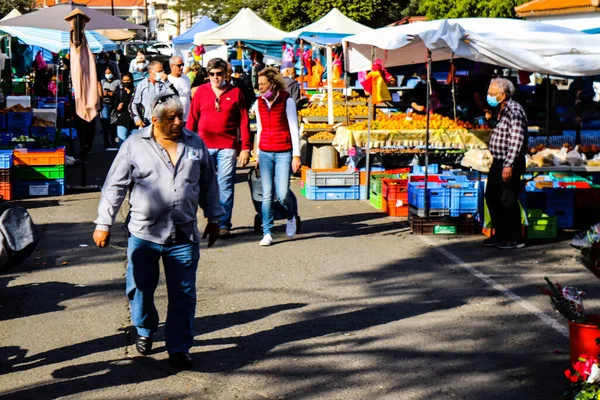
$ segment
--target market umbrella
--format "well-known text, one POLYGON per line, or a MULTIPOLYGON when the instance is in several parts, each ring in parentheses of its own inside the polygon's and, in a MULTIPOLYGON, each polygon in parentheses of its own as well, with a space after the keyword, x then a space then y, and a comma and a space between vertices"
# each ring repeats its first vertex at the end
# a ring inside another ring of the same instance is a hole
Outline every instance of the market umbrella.
POLYGON ((135 33, 125 29, 99 29, 94 31, 111 40, 121 41, 133 39, 135 37, 135 33))
POLYGON ((3 21, 4 26, 19 26, 67 31, 71 31, 71 26, 64 18, 71 14, 74 10, 78 9, 91 20, 84 26, 84 30, 113 29, 146 29, 143 26, 134 24, 113 16, 104 12, 73 3, 74 4, 61 4, 46 8, 43 8, 36 11, 3 21))

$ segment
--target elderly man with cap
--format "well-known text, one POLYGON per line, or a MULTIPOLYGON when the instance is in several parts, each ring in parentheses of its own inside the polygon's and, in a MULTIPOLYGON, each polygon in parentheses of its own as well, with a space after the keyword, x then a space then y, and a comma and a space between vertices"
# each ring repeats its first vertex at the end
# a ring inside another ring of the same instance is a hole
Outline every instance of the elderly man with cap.
POLYGON ((283 78, 286 85, 285 89, 290 95, 290 97, 294 102, 297 105, 300 98, 300 87, 298 83, 295 78, 295 69, 292 63, 288 61, 284 61, 281 66, 280 73, 283 78))
POLYGON ((137 331, 136 348, 141 355, 151 354, 153 335, 159 327, 159 316, 154 304, 154 293, 159 281, 159 259, 163 260, 168 296, 168 304, 165 331, 165 341, 170 363, 177 368, 188 369, 193 366, 189 353, 194 341, 194 320, 196 304, 196 274, 200 253, 197 214, 200 205, 208 222, 202 238, 209 236, 208 247, 212 246, 219 236, 219 217, 225 213, 220 203, 218 183, 212 160, 204 141, 195 133, 183 128, 183 107, 177 95, 162 93, 151 102, 152 124, 129 137, 120 148, 103 186, 93 238, 98 248, 109 245, 111 227, 128 191, 130 207, 128 229, 130 233, 127 252, 126 294, 129 298, 132 322, 137 331))

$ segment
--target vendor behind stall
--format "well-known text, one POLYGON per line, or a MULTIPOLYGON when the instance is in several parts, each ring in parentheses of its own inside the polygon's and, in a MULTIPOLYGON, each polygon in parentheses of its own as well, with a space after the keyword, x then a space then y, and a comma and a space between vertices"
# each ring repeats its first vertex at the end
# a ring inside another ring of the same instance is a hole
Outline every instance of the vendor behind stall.
MULTIPOLYGON (((410 104, 414 111, 420 114, 425 114, 427 103, 427 68, 421 68, 418 72, 419 81, 411 91, 410 104)), ((431 83, 432 91, 430 101, 431 99, 431 112, 435 112, 442 107, 439 97, 442 91, 438 82, 432 78, 431 83)))

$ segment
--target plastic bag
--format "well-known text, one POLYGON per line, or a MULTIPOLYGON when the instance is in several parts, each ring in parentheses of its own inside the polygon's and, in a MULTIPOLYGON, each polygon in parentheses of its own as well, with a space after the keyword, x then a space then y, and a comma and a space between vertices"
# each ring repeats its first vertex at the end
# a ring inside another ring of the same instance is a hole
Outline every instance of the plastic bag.
POLYGON ((575 149, 567 153, 566 158, 567 164, 571 166, 580 166, 584 164, 584 160, 579 152, 579 146, 576 146, 575 149))
POLYGON ((567 158, 568 148, 564 147, 560 149, 560 151, 555 154, 554 155, 553 162, 554 166, 566 165, 567 163, 567 158))
POLYGON ((467 151, 461 161, 461 165, 467 167, 473 168, 474 170, 479 171, 484 173, 488 173, 491 166, 493 162, 493 156, 489 150, 473 149, 467 151))
POLYGON ((535 154, 531 157, 533 162, 539 167, 550 166, 555 165, 554 163, 555 155, 560 151, 551 149, 547 149, 542 151, 535 154))

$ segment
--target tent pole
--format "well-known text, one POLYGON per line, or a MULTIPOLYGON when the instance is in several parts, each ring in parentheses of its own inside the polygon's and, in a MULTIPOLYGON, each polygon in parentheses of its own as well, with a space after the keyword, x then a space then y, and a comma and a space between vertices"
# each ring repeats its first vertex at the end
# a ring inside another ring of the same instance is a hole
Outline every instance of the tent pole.
POLYGON ((301 68, 300 69, 300 90, 302 96, 305 93, 304 80, 304 56, 303 58, 304 52, 304 42, 301 38, 300 43, 300 53, 299 60, 301 68))
POLYGON ((455 84, 455 70, 453 62, 454 53, 453 51, 450 61, 451 71, 450 75, 451 81, 451 88, 453 104, 453 113, 454 121, 458 120, 457 119, 457 105, 456 101, 455 84))
POLYGON ((429 147, 430 129, 430 116, 431 82, 431 67, 432 57, 431 50, 427 49, 427 54, 426 58, 427 62, 427 77, 426 114, 426 131, 425 154, 425 180, 424 184, 425 216, 429 218, 429 209, 430 201, 429 203, 428 184, 429 147))
MULTIPOLYGON (((368 117, 367 136, 366 159, 365 174, 366 172, 366 189, 365 187, 366 194, 366 198, 369 199, 370 195, 370 156, 371 134, 371 128, 373 117, 373 97, 372 90, 369 96, 368 107, 368 117)), ((371 45, 371 64, 373 64, 375 56, 375 47, 371 45)))
POLYGON ((547 79, 546 86, 546 147, 549 147, 550 125, 550 79, 549 75, 546 75, 547 79))
POLYGON ((327 74, 327 85, 328 107, 328 124, 333 126, 334 122, 334 110, 333 97, 332 66, 333 59, 332 56, 332 46, 327 44, 326 48, 327 74))

